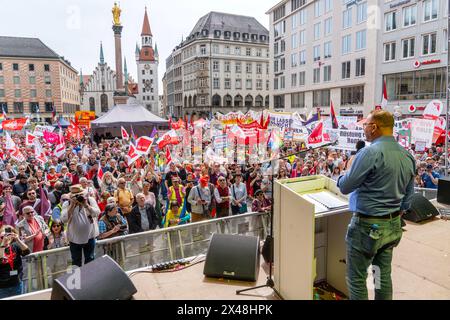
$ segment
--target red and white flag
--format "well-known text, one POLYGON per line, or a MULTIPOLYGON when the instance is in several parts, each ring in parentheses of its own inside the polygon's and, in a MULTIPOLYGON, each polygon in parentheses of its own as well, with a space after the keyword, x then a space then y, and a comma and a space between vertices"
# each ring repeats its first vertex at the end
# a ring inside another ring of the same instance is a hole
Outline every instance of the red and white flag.
POLYGON ((97 178, 98 180, 102 180, 104 175, 104 173, 100 164, 99 162, 98 174, 97 172, 97 178))
POLYGON ((129 140, 130 138, 130 136, 124 127, 122 125, 121 129, 121 133, 123 141, 124 140, 129 140))
POLYGON ((166 151, 165 158, 166 156, 167 165, 171 163, 172 161, 172 159, 170 151, 168 147, 166 147, 166 151))
POLYGON ((132 144, 130 144, 129 149, 127 156, 127 162, 128 166, 131 166, 140 156, 137 151, 135 146, 132 144))
POLYGON ((137 152, 144 155, 148 154, 153 143, 153 139, 150 139, 152 138, 145 136, 141 136, 143 137, 138 138, 136 142, 136 148, 137 152))
POLYGON ((62 131, 60 128, 59 134, 60 140, 58 145, 56 145, 56 147, 53 153, 56 157, 60 158, 64 157, 63 156, 66 152, 66 147, 64 138, 62 132, 62 131))
POLYGON ((179 139, 177 134, 175 130, 171 130, 166 133, 157 141, 158 147, 161 151, 165 146, 170 145, 176 145, 180 143, 180 139, 179 139))
POLYGON ((48 160, 47 158, 40 142, 38 139, 35 139, 33 143, 35 152, 35 157, 41 164, 45 164, 48 160))
POLYGON ((383 81, 383 89, 381 105, 381 109, 385 109, 384 110, 387 108, 388 100, 386 85, 386 83, 387 82, 383 81))
POLYGON ((318 122, 315 127, 308 137, 308 145, 316 145, 325 143, 330 141, 330 139, 329 135, 325 132, 324 128, 323 121, 318 122))
POLYGON ((26 134, 26 146, 32 146, 35 139, 37 139, 37 136, 27 131, 26 134))
POLYGON ((10 152, 10 157, 15 160, 19 162, 23 162, 26 161, 25 157, 12 139, 8 132, 6 132, 6 144, 5 148, 10 152))

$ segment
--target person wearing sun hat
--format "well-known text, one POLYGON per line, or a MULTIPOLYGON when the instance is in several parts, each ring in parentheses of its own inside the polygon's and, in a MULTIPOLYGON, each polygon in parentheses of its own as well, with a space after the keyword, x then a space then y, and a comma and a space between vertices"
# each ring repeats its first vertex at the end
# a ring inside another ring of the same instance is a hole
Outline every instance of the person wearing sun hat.
POLYGON ((82 263, 82 251, 84 254, 85 260, 85 264, 94 260, 95 245, 99 232, 97 219, 100 213, 100 210, 96 202, 92 197, 88 197, 87 192, 81 185, 74 185, 70 187, 69 201, 64 203, 62 210, 61 219, 62 223, 67 223, 67 237, 69 241, 72 260, 72 264, 81 267, 82 263))

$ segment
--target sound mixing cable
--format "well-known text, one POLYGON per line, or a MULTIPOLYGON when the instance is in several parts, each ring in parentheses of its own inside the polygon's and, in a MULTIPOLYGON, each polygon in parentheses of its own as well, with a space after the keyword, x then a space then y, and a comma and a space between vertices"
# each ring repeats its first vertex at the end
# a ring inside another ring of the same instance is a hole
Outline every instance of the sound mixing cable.
MULTIPOLYGON (((195 260, 204 255, 199 255, 194 257, 191 261, 187 262, 185 266, 184 267, 176 268, 172 270, 157 270, 152 267, 152 269, 150 270, 142 270, 133 272, 129 274, 129 278, 131 278, 138 274, 143 273, 149 273, 153 274, 164 273, 169 273, 184 270, 205 261, 205 258, 202 259, 198 261, 194 262, 195 260)), ((177 265, 176 263, 173 265, 177 265)))

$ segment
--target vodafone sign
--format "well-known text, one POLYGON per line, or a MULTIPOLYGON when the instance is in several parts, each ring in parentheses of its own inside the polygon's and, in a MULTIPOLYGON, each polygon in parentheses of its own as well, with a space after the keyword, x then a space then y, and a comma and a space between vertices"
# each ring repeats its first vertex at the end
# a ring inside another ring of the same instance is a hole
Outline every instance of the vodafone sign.
POLYGON ((441 60, 439 59, 433 59, 431 60, 422 61, 416 60, 414 63, 414 68, 419 68, 424 65, 427 65, 441 63, 441 60))

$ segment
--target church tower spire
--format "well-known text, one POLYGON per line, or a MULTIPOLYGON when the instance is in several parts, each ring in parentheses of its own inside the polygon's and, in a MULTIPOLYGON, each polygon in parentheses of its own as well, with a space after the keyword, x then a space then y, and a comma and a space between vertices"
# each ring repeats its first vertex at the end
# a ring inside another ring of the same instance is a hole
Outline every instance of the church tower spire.
POLYGON ((151 30, 148 16, 147 11, 147 6, 145 9, 145 12, 143 24, 141 35, 142 39, 142 46, 148 47, 152 47, 152 38, 153 36, 151 30))
POLYGON ((101 41, 100 48, 100 64, 102 64, 102 66, 105 62, 102 43, 101 41))

